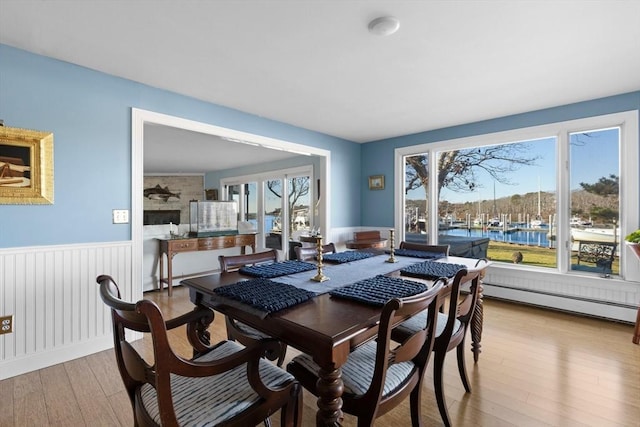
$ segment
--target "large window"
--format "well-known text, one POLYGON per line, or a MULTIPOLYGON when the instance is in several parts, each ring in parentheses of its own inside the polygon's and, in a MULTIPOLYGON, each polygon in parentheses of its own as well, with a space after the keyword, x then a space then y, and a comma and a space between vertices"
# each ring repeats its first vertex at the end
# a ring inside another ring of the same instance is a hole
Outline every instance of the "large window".
POLYGON ((402 170, 403 186, 402 212, 397 211, 396 220, 405 240, 435 244, 450 244, 452 252, 462 255, 477 255, 480 247, 492 261, 609 277, 622 275, 621 266, 625 251, 621 241, 626 230, 632 230, 638 227, 638 150, 637 117, 623 113, 614 115, 405 148, 396 150, 396 168, 402 170))
POLYGON ((274 171, 256 175, 231 178, 222 180, 222 186, 226 189, 229 199, 238 200, 240 219, 247 221, 253 225, 258 234, 258 247, 271 248, 279 250, 283 259, 288 256, 289 248, 289 242, 297 239, 299 235, 308 233, 316 221, 313 214, 312 203, 315 196, 312 192, 313 167, 303 167, 284 170, 274 171))

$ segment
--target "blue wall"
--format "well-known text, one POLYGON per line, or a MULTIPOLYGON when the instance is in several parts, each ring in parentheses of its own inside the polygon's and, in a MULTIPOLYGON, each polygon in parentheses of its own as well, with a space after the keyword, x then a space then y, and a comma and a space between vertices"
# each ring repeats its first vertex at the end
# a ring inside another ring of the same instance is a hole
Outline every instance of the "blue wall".
POLYGON ((394 148, 495 132, 623 111, 640 109, 640 92, 636 92, 506 117, 362 144, 354 143, 179 95, 9 47, 0 44, 0 117, 8 126, 54 132, 55 203, 51 205, 0 205, 0 247, 11 247, 130 240, 130 225, 111 224, 111 209, 131 209, 131 108, 139 108, 325 149, 331 151, 332 204, 331 223, 333 227, 365 226, 392 227, 394 191, 393 178, 394 148), (385 190, 368 190, 368 175, 385 175, 386 183, 385 190))
POLYGON ((361 145, 161 90, 6 46, 0 44, 0 117, 7 126, 54 132, 54 171, 55 201, 53 205, 0 205, 0 247, 13 247, 130 240, 131 232, 130 225, 111 224, 111 209, 131 209, 131 108, 139 108, 325 149, 332 151, 331 171, 333 182, 331 222, 334 227, 356 226, 360 224, 360 165, 361 145))
POLYGON ((391 183, 394 175, 394 149, 402 147, 480 135, 564 121, 633 110, 640 110, 640 91, 625 94, 510 116, 452 127, 387 139, 364 144, 362 150, 362 175, 361 180, 362 226, 392 227, 394 223, 393 201, 394 197, 394 187, 391 183), (369 175, 385 175, 387 182, 384 190, 369 190, 366 180, 369 175))

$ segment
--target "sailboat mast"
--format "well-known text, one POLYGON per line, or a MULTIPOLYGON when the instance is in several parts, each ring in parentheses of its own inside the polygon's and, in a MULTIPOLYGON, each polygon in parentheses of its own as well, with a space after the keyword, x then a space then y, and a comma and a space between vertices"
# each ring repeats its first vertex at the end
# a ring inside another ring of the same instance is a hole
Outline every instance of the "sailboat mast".
POLYGON ((541 200, 540 183, 540 179, 538 176, 538 204, 537 213, 539 219, 541 216, 541 200))

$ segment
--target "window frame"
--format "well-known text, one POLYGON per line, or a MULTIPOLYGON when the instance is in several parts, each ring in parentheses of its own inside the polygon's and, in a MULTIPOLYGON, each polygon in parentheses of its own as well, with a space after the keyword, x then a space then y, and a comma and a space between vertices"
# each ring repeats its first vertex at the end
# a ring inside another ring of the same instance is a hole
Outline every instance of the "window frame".
MULTIPOLYGON (((558 228, 558 259, 556 268, 548 268, 517 266, 515 268, 526 268, 558 274, 585 274, 577 271, 572 271, 568 254, 570 250, 570 231, 568 227, 570 216, 570 205, 569 134, 589 130, 616 127, 620 127, 620 225, 622 238, 639 227, 640 186, 638 110, 622 112, 559 122, 492 133, 482 134, 396 148, 394 153, 395 199, 394 225, 400 241, 405 238, 404 214, 405 198, 404 188, 405 182, 405 156, 410 156, 428 153, 429 171, 430 177, 429 181, 428 224, 429 243, 434 244, 438 231, 437 212, 439 200, 431 195, 437 194, 437 183, 434 175, 437 168, 437 152, 532 140, 548 137, 555 137, 557 141, 556 154, 557 223, 568 225, 558 228)), ((620 279, 636 281, 640 280, 640 272, 635 259, 625 244, 620 245, 620 279)), ((512 265, 496 263, 495 268, 514 268, 512 265)))

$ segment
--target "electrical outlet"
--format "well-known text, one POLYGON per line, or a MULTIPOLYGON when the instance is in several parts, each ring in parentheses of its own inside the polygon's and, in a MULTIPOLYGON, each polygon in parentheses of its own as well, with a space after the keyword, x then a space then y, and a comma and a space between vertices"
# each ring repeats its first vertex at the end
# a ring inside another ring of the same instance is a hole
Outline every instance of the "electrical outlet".
POLYGON ((129 222, 129 211, 125 209, 126 210, 122 210, 114 209, 112 212, 113 219, 113 223, 116 224, 125 224, 129 222))
POLYGON ((6 316, 0 317, 0 335, 5 334, 11 333, 13 330, 13 315, 9 315, 11 316, 6 316))

